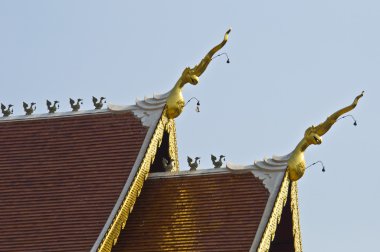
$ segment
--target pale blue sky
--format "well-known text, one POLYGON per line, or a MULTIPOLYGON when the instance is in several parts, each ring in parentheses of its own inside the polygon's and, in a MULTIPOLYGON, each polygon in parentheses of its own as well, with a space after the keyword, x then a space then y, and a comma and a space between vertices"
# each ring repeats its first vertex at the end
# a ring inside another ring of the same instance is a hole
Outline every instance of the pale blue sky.
POLYGON ((201 100, 201 114, 194 111, 195 103, 191 104, 177 120, 177 130, 181 168, 186 168, 186 156, 202 156, 201 168, 211 168, 210 154, 224 154, 230 162, 245 164, 267 157, 289 153, 302 137, 305 129, 312 124, 318 124, 334 111, 349 104, 363 89, 367 93, 352 113, 358 121, 358 127, 354 127, 349 119, 340 121, 326 134, 322 145, 310 147, 306 154, 308 164, 321 159, 327 168, 323 174, 317 166, 309 170, 299 182, 299 196, 303 245, 306 252, 335 251, 375 251, 379 234, 379 172, 378 158, 380 151, 379 143, 380 73, 380 2, 375 0, 263 1, 80 1, 40 1, 0 0, 0 102, 16 104, 15 114, 22 114, 22 101, 37 102, 37 113, 45 113, 45 99, 61 100, 61 111, 69 111, 68 98, 85 98, 84 108, 91 109, 91 96, 105 96, 109 102, 116 104, 131 104, 138 98, 168 91, 174 84, 185 67, 195 65, 213 45, 220 42, 226 30, 232 26, 229 42, 223 50, 229 54, 232 64, 225 64, 225 59, 219 58, 213 61, 196 86, 185 86, 184 93, 186 99, 195 96, 201 100))

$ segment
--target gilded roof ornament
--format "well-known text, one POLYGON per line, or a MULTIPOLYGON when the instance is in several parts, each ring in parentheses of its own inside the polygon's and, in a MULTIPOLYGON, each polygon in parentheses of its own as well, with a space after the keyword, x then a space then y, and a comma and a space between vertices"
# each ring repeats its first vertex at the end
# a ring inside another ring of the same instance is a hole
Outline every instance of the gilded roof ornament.
POLYGON ((48 100, 46 102, 49 113, 55 113, 56 111, 59 107, 59 101, 54 101, 54 103, 53 103, 48 100))
POLYGON ((13 105, 11 104, 8 105, 8 109, 4 104, 1 103, 1 108, 3 115, 3 117, 7 117, 11 115, 12 113, 13 115, 13 105))
POLYGON ((222 48, 226 43, 228 39, 228 36, 231 30, 230 28, 225 34, 223 41, 210 50, 202 60, 199 64, 192 68, 189 67, 185 68, 181 76, 171 91, 166 103, 167 109, 167 117, 171 119, 178 117, 181 113, 183 109, 185 104, 184 99, 182 93, 182 88, 185 84, 189 83, 193 85, 197 85, 199 81, 199 77, 203 74, 212 59, 214 54, 222 48))
POLYGON ((331 115, 322 123, 316 126, 311 126, 306 130, 303 138, 296 147, 293 152, 288 162, 289 177, 292 181, 296 181, 302 177, 306 169, 306 163, 304 159, 304 153, 308 146, 312 144, 315 145, 320 145, 322 142, 322 136, 335 124, 339 117, 355 108, 359 100, 363 95, 364 91, 355 98, 352 104, 341 109, 337 111, 331 115))
POLYGON ((24 102, 23 103, 23 107, 26 114, 27 115, 31 115, 36 109, 36 103, 32 102, 28 108, 28 104, 24 102))

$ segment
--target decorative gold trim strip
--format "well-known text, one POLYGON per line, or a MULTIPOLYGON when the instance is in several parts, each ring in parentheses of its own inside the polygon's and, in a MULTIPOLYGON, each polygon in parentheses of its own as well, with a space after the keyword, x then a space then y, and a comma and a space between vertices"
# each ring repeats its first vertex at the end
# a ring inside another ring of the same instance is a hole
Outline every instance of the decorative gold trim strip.
POLYGON ((294 242, 295 252, 302 252, 302 246, 301 233, 299 220, 299 216, 298 197, 298 191, 297 182, 291 182, 291 210, 292 214, 293 230, 294 242))
POLYGON ((175 160, 173 170, 171 171, 179 171, 179 167, 178 150, 176 136, 176 130, 175 123, 174 119, 169 119, 167 124, 166 127, 166 131, 169 132, 169 155, 172 160, 175 160))
POLYGON ((164 110, 155 130, 143 159, 126 196, 103 240, 98 248, 98 252, 110 252, 117 241, 122 229, 124 229, 126 222, 141 191, 145 180, 147 179, 151 166, 154 161, 158 147, 161 145, 163 135, 165 128, 169 133, 169 146, 170 144, 169 152, 171 156, 178 157, 177 151, 174 120, 169 120, 166 116, 166 110, 164 110))
POLYGON ((275 202, 271 215, 268 222, 257 250, 259 252, 268 252, 272 241, 274 239, 277 227, 281 219, 282 212, 287 200, 290 180, 289 179, 288 171, 286 171, 285 175, 275 202))

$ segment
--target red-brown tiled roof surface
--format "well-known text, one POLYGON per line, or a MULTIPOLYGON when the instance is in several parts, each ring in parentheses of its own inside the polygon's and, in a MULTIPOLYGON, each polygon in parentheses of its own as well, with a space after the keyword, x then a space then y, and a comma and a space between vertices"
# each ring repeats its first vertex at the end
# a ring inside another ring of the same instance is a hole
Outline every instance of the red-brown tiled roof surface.
POLYGON ((251 247, 269 197, 269 193, 260 180, 251 173, 240 174, 222 173, 211 173, 177 177, 170 175, 160 178, 149 178, 145 183, 141 194, 127 222, 124 230, 121 234, 118 242, 112 251, 116 252, 163 251, 203 251, 212 252, 235 251, 248 251, 251 247))
POLYGON ((4 121, 0 123, 0 251, 50 251, 89 251, 93 245, 106 222, 126 182, 146 135, 147 130, 131 112, 114 114, 110 112, 63 117, 57 116, 45 118, 4 121))

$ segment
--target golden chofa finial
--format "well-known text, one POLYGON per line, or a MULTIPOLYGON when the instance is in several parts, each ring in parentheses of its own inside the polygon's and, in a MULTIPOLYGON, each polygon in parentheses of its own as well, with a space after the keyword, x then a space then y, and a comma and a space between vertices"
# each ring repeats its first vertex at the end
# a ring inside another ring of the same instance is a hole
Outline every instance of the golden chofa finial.
POLYGON ((330 116, 322 123, 316 126, 311 126, 306 130, 303 138, 296 147, 293 152, 288 162, 288 166, 289 176, 292 181, 296 181, 302 177, 304 173, 306 168, 306 164, 304 158, 304 152, 310 144, 318 145, 322 143, 322 136, 335 124, 339 117, 355 108, 359 100, 363 96, 364 90, 361 94, 356 97, 352 104, 337 111, 330 116))
POLYGON ((185 103, 182 93, 182 88, 185 84, 189 83, 193 85, 198 84, 199 78, 206 69, 212 59, 213 55, 223 47, 227 42, 229 34, 231 30, 230 28, 225 34, 223 41, 210 50, 202 60, 199 64, 192 68, 185 68, 181 76, 175 85, 171 92, 169 96, 166 104, 167 108, 167 117, 171 119, 178 117, 181 113, 184 107, 185 103))

